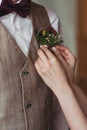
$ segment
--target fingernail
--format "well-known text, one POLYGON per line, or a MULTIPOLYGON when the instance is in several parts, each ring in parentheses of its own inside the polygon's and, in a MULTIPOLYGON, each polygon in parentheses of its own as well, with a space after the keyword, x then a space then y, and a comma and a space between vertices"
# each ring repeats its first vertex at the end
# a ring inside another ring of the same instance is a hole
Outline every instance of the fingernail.
POLYGON ((46 47, 47 48, 49 47, 46 45, 40 45, 40 48, 46 47))
POLYGON ((52 49, 53 51, 57 51, 57 50, 54 46, 52 49))
POLYGON ((44 47, 49 47, 46 45, 44 45, 44 47))
POLYGON ((40 48, 43 48, 43 45, 40 45, 40 48))

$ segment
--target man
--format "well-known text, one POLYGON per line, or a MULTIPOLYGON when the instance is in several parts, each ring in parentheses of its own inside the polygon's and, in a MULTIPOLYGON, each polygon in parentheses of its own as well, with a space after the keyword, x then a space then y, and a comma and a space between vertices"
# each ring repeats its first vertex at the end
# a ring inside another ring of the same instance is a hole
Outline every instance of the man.
POLYGON ((54 13, 48 11, 48 10, 41 6, 32 2, 29 0, 3 0, 1 1, 0 10, 0 130, 67 130, 69 129, 62 111, 56 97, 53 93, 46 85, 42 80, 37 73, 35 69, 34 64, 37 58, 37 49, 39 48, 39 44, 38 44, 35 36, 35 32, 40 30, 41 28, 45 28, 51 25, 55 28, 58 33, 60 33, 59 19, 58 18, 54 13))

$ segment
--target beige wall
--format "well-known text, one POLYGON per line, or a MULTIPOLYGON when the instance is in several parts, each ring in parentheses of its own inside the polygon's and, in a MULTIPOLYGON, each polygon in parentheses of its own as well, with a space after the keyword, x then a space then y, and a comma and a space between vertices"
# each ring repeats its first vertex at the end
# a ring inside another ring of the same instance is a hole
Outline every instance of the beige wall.
POLYGON ((41 4, 45 6, 46 7, 47 7, 56 12, 59 16, 61 20, 62 25, 63 35, 65 41, 65 45, 67 45, 75 54, 76 52, 76 14, 77 10, 76 12, 77 7, 76 7, 77 5, 76 0, 33 0, 33 1, 41 4))

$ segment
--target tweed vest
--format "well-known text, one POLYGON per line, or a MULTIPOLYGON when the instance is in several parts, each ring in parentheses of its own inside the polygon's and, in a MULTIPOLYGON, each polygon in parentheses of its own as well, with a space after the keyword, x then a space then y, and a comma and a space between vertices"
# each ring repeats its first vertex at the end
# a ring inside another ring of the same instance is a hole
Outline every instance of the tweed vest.
POLYGON ((36 71, 34 65, 34 63, 37 58, 37 50, 39 47, 39 42, 38 44, 35 36, 35 32, 43 28, 50 26, 50 24, 48 16, 46 11, 45 8, 39 5, 32 2, 31 6, 31 10, 30 17, 31 17, 34 29, 33 28, 33 33, 28 53, 28 57, 25 56, 17 44, 15 40, 7 30, 1 22, 0 23, 0 130, 68 130, 68 126, 66 122, 65 118, 61 109, 58 101, 56 97, 53 93, 46 85, 39 76, 36 71))

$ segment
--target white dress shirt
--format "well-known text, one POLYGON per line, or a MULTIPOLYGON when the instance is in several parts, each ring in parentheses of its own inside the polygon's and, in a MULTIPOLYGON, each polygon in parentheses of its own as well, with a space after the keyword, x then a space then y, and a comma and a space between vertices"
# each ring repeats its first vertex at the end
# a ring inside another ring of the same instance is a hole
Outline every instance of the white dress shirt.
MULTIPOLYGON (((10 13, 4 16, 0 17, 0 20, 12 36, 15 40, 20 48, 26 56, 27 56, 30 43, 33 31, 33 29, 32 22, 30 18, 23 18, 19 16, 19 15, 14 12, 13 12, 11 13, 10 13)), ((57 31, 58 31, 58 24, 59 20, 57 15, 51 11, 50 12, 47 8, 46 10, 47 10, 50 21, 50 24, 51 22, 53 28, 57 31)))

